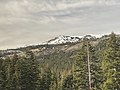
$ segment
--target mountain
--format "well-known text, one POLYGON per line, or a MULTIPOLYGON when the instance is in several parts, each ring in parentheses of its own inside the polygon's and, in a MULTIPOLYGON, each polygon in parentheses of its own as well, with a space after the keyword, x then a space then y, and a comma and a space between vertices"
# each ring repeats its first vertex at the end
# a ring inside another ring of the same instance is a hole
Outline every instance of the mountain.
MULTIPOLYGON (((33 45, 25 47, 22 47, 14 49, 0 50, 0 57, 10 56, 14 54, 15 53, 21 55, 23 55, 27 50, 28 52, 28 50, 33 52, 34 53, 38 56, 43 55, 43 56, 45 55, 49 55, 57 53, 58 53, 62 52, 60 51, 68 53, 75 51, 80 49, 78 48, 81 48, 82 43, 85 38, 90 39, 88 40, 92 43, 90 44, 96 45, 100 47, 105 45, 106 42, 105 42, 109 37, 109 35, 102 35, 104 36, 97 35, 93 35, 77 36, 69 36, 61 35, 57 37, 54 37, 56 38, 50 40, 38 45, 33 45)), ((117 35, 118 39, 120 36, 118 33, 117 35)))
POLYGON ((72 36, 58 35, 60 36, 56 37, 53 39, 47 41, 38 45, 33 45, 25 47, 21 47, 16 49, 12 49, 2 50, 0 52, 0 56, 4 56, 8 55, 6 56, 13 55, 15 53, 22 55, 23 54, 28 50, 32 51, 32 52, 41 54, 43 55, 57 52, 62 51, 63 51, 67 52, 76 50, 80 48, 82 41, 86 38, 90 40, 91 41, 95 41, 95 42, 99 39, 100 39, 101 36, 97 36, 96 34, 96 36, 92 35, 78 36, 72 36))
POLYGON ((77 36, 69 36, 61 35, 57 37, 55 37, 55 38, 50 40, 45 43, 48 44, 58 44, 71 43, 79 42, 81 39, 81 37, 77 36))
POLYGON ((49 44, 47 45, 55 44, 59 44, 72 43, 76 43, 80 42, 85 38, 90 39, 94 39, 102 37, 100 36, 87 35, 85 36, 69 36, 61 35, 57 37, 55 37, 55 38, 43 43, 44 44, 49 44))
POLYGON ((77 35, 79 31, 79 33, 87 33, 100 34, 109 32, 114 30, 115 32, 119 32, 120 18, 119 19, 120 13, 120 0, 1 0, 0 9, 1 16, 0 25, 0 37, 1 39, 0 44, 0 48, 4 49, 18 47, 31 44, 31 43, 35 44, 45 39, 53 36, 53 33, 57 35, 65 33, 65 34, 69 34, 73 33, 77 35), (50 36, 46 36, 46 33, 49 33, 50 36), (15 30, 12 33, 11 30, 15 30), (8 34, 5 33, 8 32, 8 34), (5 27, 8 26, 10 27, 5 27), (45 30, 46 32, 43 31, 45 30))

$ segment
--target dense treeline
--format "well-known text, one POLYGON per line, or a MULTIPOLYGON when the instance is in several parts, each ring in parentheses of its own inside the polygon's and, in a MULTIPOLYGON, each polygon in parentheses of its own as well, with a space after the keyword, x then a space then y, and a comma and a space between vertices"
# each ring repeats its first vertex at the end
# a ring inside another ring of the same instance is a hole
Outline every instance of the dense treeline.
POLYGON ((101 41, 96 45, 92 44, 89 39, 85 38, 79 51, 74 51, 67 53, 62 51, 58 53, 54 53, 49 55, 40 56, 36 56, 32 51, 27 50, 25 55, 22 56, 15 54, 12 56, 8 56, 4 58, 2 56, 0 59, 0 90, 120 90, 120 38, 118 37, 113 33, 108 36, 110 37, 106 39, 101 41))

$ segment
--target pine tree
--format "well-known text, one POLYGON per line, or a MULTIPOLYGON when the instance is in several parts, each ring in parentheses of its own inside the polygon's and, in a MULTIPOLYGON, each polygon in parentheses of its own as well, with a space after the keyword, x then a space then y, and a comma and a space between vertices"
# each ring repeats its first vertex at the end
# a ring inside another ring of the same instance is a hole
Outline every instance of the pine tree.
POLYGON ((86 44, 87 43, 84 43, 81 49, 80 50, 80 51, 77 57, 75 58, 76 60, 75 68, 74 73, 74 90, 89 90, 88 74, 88 72, 87 59, 86 44))
POLYGON ((50 90, 52 83, 53 85, 52 81, 53 83, 52 73, 50 69, 46 69, 44 73, 43 73, 40 81, 40 85, 38 90, 50 90))
POLYGON ((120 90, 120 68, 119 70, 120 66, 120 44, 117 39, 116 35, 113 33, 110 35, 109 41, 108 39, 108 43, 105 50, 103 54, 102 68, 104 75, 104 83, 102 87, 102 90, 120 90))
POLYGON ((3 68, 1 68, 2 70, 1 74, 3 81, 1 86, 2 90, 8 90, 10 86, 9 84, 10 80, 10 72, 9 74, 10 70, 10 58, 8 57, 4 58, 6 59, 1 59, 3 60, 2 65, 1 67, 3 68))
POLYGON ((74 88, 73 83, 74 85, 73 76, 71 73, 70 75, 69 75, 64 79, 62 87, 62 90, 73 90, 74 88))
POLYGON ((4 88, 6 90, 17 90, 15 89, 19 90, 19 72, 18 67, 19 69, 18 64, 18 55, 14 54, 13 57, 12 55, 10 59, 9 57, 2 61, 4 61, 4 67, 3 67, 5 71, 4 72, 4 79, 5 83, 4 88))
POLYGON ((0 60, 0 90, 4 90, 5 88, 5 79, 6 81, 5 72, 4 61, 1 57, 0 60))
POLYGON ((23 57, 21 61, 21 69, 20 73, 21 81, 20 80, 21 84, 21 89, 24 90, 36 90, 37 88, 37 84, 39 77, 39 71, 38 67, 39 69, 37 59, 35 59, 35 57, 33 53, 28 51, 27 53, 26 51, 26 57, 23 57))
MULTIPOLYGON (((19 90, 20 88, 20 84, 19 81, 20 77, 19 73, 20 75, 19 70, 19 58, 17 54, 13 54, 15 55, 11 58, 11 68, 10 66, 11 72, 10 71, 11 75, 11 88, 10 86, 11 90, 19 90)), ((10 90, 10 89, 9 88, 9 90, 10 90)))
POLYGON ((89 39, 84 39, 84 42, 82 48, 81 47, 80 52, 76 58, 75 72, 74 75, 75 83, 74 81, 75 87, 74 86, 75 90, 100 90, 100 85, 102 81, 101 71, 100 67, 101 63, 100 65, 100 61, 96 56, 96 52, 95 47, 90 44, 89 39))
POLYGON ((90 51, 90 67, 91 71, 90 69, 91 73, 91 86, 92 90, 101 90, 100 87, 100 86, 102 83, 102 76, 101 63, 100 53, 97 51, 95 47, 90 45, 89 49, 90 51), (97 54, 97 52, 98 52, 98 53, 97 54))

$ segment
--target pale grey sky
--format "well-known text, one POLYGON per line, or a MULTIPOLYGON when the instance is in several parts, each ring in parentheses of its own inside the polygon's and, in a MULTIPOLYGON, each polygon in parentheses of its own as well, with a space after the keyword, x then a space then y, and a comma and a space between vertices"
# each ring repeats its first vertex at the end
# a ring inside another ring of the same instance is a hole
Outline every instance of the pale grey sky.
POLYGON ((38 44, 42 42, 46 41, 59 35, 70 35, 75 36, 73 35, 79 36, 77 35, 94 34, 98 35, 101 34, 107 34, 113 31, 117 33, 120 33, 120 0, 0 0, 0 49, 14 48, 31 44, 38 44))

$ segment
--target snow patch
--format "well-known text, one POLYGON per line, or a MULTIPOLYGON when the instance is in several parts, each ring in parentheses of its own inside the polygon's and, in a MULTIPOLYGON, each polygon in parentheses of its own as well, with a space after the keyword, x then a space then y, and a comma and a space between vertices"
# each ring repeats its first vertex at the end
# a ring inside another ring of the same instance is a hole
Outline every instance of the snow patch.
POLYGON ((56 37, 55 38, 43 43, 44 44, 60 44, 71 43, 75 43, 79 42, 83 40, 83 38, 92 39, 100 38, 102 36, 98 35, 94 36, 96 35, 92 36, 94 35, 79 36, 71 36, 59 35, 60 36, 56 37))

